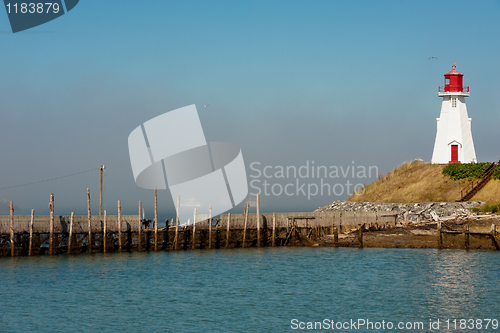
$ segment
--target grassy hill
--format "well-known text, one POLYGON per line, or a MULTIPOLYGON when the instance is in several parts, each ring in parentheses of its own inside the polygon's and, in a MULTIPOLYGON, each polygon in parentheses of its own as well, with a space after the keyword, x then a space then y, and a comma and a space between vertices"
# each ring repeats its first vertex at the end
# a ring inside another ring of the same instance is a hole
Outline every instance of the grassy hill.
MULTIPOLYGON (((452 202, 460 199, 460 190, 470 182, 466 179, 458 180, 453 180, 450 176, 443 174, 443 170, 447 165, 430 164, 415 160, 417 161, 406 163, 396 168, 373 183, 366 186, 363 194, 355 194, 349 197, 348 201, 391 202, 411 203, 416 202, 452 202)), ((472 198, 472 201, 481 200, 490 205, 500 204, 500 180, 491 180, 483 189, 472 198)))

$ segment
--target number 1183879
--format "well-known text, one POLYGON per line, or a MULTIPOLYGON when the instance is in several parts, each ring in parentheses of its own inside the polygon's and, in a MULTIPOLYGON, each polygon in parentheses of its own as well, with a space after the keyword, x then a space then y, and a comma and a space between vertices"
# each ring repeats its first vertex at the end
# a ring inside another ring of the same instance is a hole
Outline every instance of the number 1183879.
POLYGON ((19 3, 21 4, 15 3, 12 4, 7 2, 6 6, 8 14, 13 13, 18 14, 16 13, 27 14, 40 14, 44 13, 48 14, 49 12, 58 13, 60 9, 59 3, 50 3, 39 2, 35 3, 19 3))

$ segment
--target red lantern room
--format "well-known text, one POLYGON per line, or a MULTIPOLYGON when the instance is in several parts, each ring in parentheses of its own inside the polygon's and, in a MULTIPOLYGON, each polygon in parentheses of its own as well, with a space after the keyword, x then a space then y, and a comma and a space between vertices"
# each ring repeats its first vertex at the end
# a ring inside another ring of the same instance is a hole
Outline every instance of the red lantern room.
MULTIPOLYGON (((463 74, 455 70, 456 66, 456 62, 455 62, 452 67, 452 71, 448 72, 449 73, 444 74, 445 78, 445 81, 444 92, 462 92, 464 87, 463 86, 463 74)), ((467 88, 466 86, 467 90, 468 92, 468 86, 467 88)))

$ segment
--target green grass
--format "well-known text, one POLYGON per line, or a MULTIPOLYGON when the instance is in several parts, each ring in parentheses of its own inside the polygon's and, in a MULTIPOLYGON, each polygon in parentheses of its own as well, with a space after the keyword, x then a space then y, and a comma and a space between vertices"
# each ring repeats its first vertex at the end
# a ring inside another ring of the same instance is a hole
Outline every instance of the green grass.
POLYGON ((471 209, 472 212, 477 212, 492 213, 496 213, 500 212, 500 204, 492 205, 485 204, 483 206, 471 209))

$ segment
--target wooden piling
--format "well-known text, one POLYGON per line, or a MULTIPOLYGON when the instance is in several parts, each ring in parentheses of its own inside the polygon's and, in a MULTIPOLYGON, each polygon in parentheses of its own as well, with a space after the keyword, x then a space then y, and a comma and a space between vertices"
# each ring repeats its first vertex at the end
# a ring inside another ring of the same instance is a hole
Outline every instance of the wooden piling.
POLYGON ((339 240, 339 228, 335 227, 334 228, 334 246, 338 246, 339 240))
POLYGON ((158 251, 158 216, 157 197, 157 189, 155 186, 154 195, 154 215, 155 213, 154 222, 154 228, 155 236, 154 241, 155 247, 155 251, 158 251))
POLYGON ((34 219, 34 214, 35 210, 33 208, 31 211, 31 216, 29 230, 29 235, 30 233, 29 240, 29 244, 28 255, 31 256, 32 254, 33 235, 34 219))
POLYGON ((103 253, 106 253, 107 251, 107 212, 108 211, 104 210, 103 223, 103 253))
POLYGON ((246 210, 245 210, 244 227, 243 238, 242 247, 244 248, 246 243, 246 239, 247 225, 248 219, 249 207, 249 203, 247 202, 246 210))
POLYGON ((102 216, 103 214, 103 177, 104 165, 101 165, 100 168, 100 186, 99 205, 99 216, 102 216))
POLYGON ((142 249, 142 237, 141 232, 142 226, 141 211, 143 215, 144 213, 142 209, 142 201, 139 201, 139 206, 138 225, 138 251, 141 251, 142 249))
POLYGON ((469 236, 470 238, 469 231, 469 225, 467 224, 466 223, 464 233, 465 249, 468 250, 469 250, 470 245, 469 242, 469 236))
POLYGON ((260 226, 260 201, 259 194, 257 194, 256 197, 256 212, 257 236, 257 247, 260 247, 261 243, 260 226))
POLYGON ((495 237, 496 235, 496 225, 492 223, 490 233, 491 231, 492 246, 495 247, 496 250, 500 250, 499 244, 497 242, 495 237))
POLYGON ((122 227, 121 220, 121 202, 122 201, 118 200, 118 222, 117 220, 118 228, 118 251, 121 252, 122 250, 122 236, 121 231, 122 227))
POLYGON ((276 233, 276 212, 273 212, 273 222, 272 239, 272 247, 275 247, 276 233))
POLYGON ((363 248, 363 232, 364 224, 360 226, 358 230, 358 236, 359 248, 363 248))
POLYGON ((91 253, 92 253, 93 242, 92 239, 91 217, 90 195, 90 191, 88 187, 87 189, 87 195, 88 213, 88 252, 91 253))
POLYGON ((70 223, 69 229, 68 244, 68 254, 72 253, 71 252, 72 245, 73 231, 74 215, 74 212, 71 212, 70 223))
POLYGON ((224 247, 229 248, 230 229, 231 213, 228 213, 227 227, 226 234, 226 246, 224 247))
POLYGON ((49 248, 49 252, 52 256, 54 253, 54 196, 51 192, 50 197, 49 207, 50 211, 50 225, 49 248))
POLYGON ((10 236, 11 252, 11 256, 14 256, 15 254, 14 231, 14 227, 13 225, 14 217, 14 210, 13 201, 10 201, 10 236))
POLYGON ((442 234, 441 230, 442 228, 441 221, 438 221, 437 224, 438 240, 438 249, 441 249, 442 247, 442 234))
POLYGON ((195 247, 196 243, 196 220, 197 210, 198 209, 194 208, 193 217, 193 228, 192 233, 193 231, 192 238, 192 248, 193 250, 197 247, 195 247))
POLYGON ((209 249, 213 248, 212 247, 212 205, 210 205, 209 208, 209 220, 208 218, 209 224, 209 249))
POLYGON ((175 250, 178 250, 178 236, 179 222, 179 218, 180 200, 180 196, 178 196, 177 201, 176 218, 176 224, 175 233, 174 246, 175 250))

